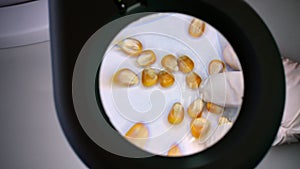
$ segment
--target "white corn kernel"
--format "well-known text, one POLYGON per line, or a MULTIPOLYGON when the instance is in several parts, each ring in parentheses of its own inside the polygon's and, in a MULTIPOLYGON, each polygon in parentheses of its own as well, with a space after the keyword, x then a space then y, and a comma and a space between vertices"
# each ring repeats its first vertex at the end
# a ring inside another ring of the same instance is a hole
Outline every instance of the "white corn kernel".
POLYGON ((133 38, 127 38, 125 39, 124 39, 118 43, 118 45, 122 50, 124 52, 128 55, 131 56, 139 56, 143 49, 142 43, 138 40, 133 38))
POLYGON ((138 84, 139 80, 137 75, 131 70, 127 68, 123 68, 123 69, 118 70, 115 74, 113 78, 114 82, 119 85, 127 87, 132 86, 138 84))
POLYGON ((186 83, 189 88, 193 89, 197 89, 201 83, 202 80, 200 76, 194 72, 191 72, 187 74, 186 79, 186 83))
POLYGON ((208 70, 210 75, 224 72, 225 70, 225 63, 223 61, 219 60, 212 60, 209 65, 209 70, 208 70))
POLYGON ((137 60, 137 64, 140 66, 144 67, 149 66, 155 63, 156 59, 156 57, 155 53, 151 50, 144 50, 144 52, 143 50, 139 56, 138 56, 137 60))
POLYGON ((231 123, 229 119, 226 117, 223 116, 219 118, 218 124, 221 125, 222 125, 226 124, 231 123))
POLYGON ((170 72, 174 72, 179 70, 177 60, 175 56, 170 54, 169 54, 165 56, 164 56, 161 61, 161 65, 167 70, 170 72))
POLYGON ((205 105, 204 101, 201 99, 199 98, 197 99, 190 104, 187 111, 190 117, 194 118, 201 117, 203 110, 203 109, 205 105))

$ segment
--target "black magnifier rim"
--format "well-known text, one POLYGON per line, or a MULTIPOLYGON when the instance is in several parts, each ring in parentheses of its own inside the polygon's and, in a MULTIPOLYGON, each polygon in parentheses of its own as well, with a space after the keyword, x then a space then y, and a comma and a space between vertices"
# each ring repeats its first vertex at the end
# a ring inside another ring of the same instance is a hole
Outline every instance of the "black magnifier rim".
MULTIPOLYGON (((79 134, 72 138, 67 138, 80 158, 91 168, 133 168, 154 169, 178 168, 182 169, 203 168, 254 168, 264 156, 271 145, 279 126, 284 106, 285 84, 282 65, 279 52, 274 40, 266 26, 255 12, 243 1, 203 0, 204 1, 194 0, 187 1, 181 0, 164 1, 162 0, 148 0, 147 8, 138 8, 129 13, 142 12, 177 12, 197 17, 204 20, 210 24, 223 34, 233 47, 239 57, 243 70, 245 86, 243 104, 237 120, 225 137, 213 146, 202 152, 194 155, 177 158, 172 158, 156 156, 141 159, 121 157, 110 153, 100 148, 89 139, 82 129, 76 130, 79 134)), ((60 117, 60 121, 63 122, 63 117, 60 117)))

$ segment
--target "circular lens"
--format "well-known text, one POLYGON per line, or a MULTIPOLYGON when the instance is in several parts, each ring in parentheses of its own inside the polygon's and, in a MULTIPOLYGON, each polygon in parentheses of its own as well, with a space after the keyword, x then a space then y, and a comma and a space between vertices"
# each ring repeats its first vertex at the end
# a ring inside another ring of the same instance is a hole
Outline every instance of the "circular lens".
POLYGON ((117 131, 129 141, 138 147, 153 154, 172 157, 189 155, 203 151, 218 142, 230 129, 237 118, 242 103, 243 89, 243 75, 239 60, 229 42, 215 29, 203 20, 179 13, 155 13, 141 18, 127 26, 115 36, 104 54, 99 73, 99 87, 100 101, 110 122, 117 131))

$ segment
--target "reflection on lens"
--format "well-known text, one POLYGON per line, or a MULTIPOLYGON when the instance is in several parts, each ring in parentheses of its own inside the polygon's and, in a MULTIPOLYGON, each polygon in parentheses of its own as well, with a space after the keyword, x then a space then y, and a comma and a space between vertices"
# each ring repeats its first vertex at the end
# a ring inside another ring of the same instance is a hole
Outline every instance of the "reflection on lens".
POLYGON ((110 122, 121 135, 136 146, 148 152, 158 155, 172 157, 185 156, 200 152, 212 146, 221 139, 230 129, 237 118, 242 103, 243 89, 243 75, 238 57, 229 43, 217 30, 203 20, 179 13, 156 13, 144 17, 130 24, 117 34, 105 52, 99 73, 99 87, 101 102, 110 122))

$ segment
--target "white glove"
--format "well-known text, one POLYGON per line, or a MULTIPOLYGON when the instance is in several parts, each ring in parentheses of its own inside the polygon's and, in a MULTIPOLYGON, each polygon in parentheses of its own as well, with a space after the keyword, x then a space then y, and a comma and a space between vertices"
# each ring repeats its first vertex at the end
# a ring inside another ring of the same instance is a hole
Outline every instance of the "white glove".
POLYGON ((286 96, 284 112, 280 128, 279 129, 277 136, 273 144, 274 145, 278 145, 282 144, 289 143, 299 142, 300 138, 300 106, 299 102, 300 98, 300 64, 289 59, 285 58, 283 58, 283 64, 285 73, 286 81, 286 96))
POLYGON ((237 55, 227 41, 221 46, 224 46, 223 51, 223 57, 226 64, 232 69, 238 71, 232 71, 213 75, 204 81, 200 87, 200 93, 202 93, 204 101, 213 103, 225 107, 239 107, 242 103, 242 99, 244 91, 244 86, 243 75, 241 71, 241 66, 238 59, 237 55))
POLYGON ((204 101, 209 102, 225 107, 239 107, 242 103, 242 99, 244 90, 244 86, 243 75, 241 71, 234 71, 230 72, 226 72, 212 75, 204 81, 200 87, 200 94, 201 92, 204 100, 204 101))

